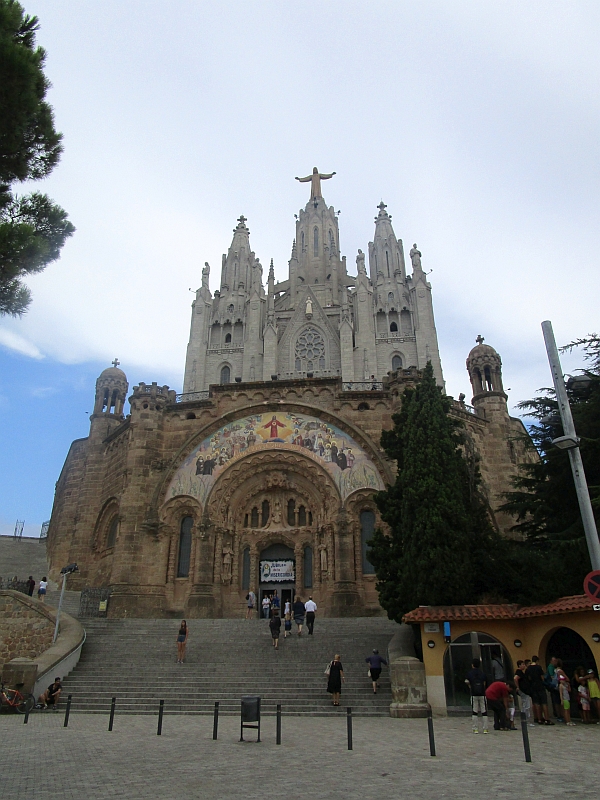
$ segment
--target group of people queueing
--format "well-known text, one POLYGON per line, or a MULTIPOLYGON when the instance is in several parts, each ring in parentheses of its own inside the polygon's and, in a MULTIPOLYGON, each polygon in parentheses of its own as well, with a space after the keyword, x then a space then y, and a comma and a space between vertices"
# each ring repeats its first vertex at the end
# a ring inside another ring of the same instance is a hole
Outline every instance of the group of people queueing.
POLYGON ((484 734, 488 732, 488 707, 494 714, 494 730, 504 731, 515 730, 514 718, 517 706, 528 716, 533 713, 534 724, 550 726, 556 724, 549 718, 547 693, 549 691, 557 721, 570 726, 575 726, 571 719, 571 692, 575 690, 579 705, 582 723, 592 723, 591 714, 593 706, 600 721, 600 684, 593 670, 577 667, 572 683, 564 670, 562 660, 553 656, 545 672, 538 656, 517 662, 517 669, 512 680, 506 680, 500 657, 496 655, 492 661, 493 676, 492 680, 482 671, 480 658, 473 659, 471 670, 467 674, 465 682, 469 688, 471 697, 473 733, 479 733, 479 717, 481 716, 484 734))
MULTIPOLYGON (((284 639, 292 634, 292 617, 297 627, 297 635, 301 637, 305 619, 309 635, 313 635, 317 606, 312 597, 312 595, 305 604, 298 595, 293 604, 289 601, 285 602, 283 615, 284 629, 284 639)), ((270 598, 266 595, 263 601, 263 616, 269 619, 269 626, 275 650, 278 650, 282 621, 280 614, 280 603, 276 590, 270 598), (269 605, 264 605, 266 600, 269 605)))

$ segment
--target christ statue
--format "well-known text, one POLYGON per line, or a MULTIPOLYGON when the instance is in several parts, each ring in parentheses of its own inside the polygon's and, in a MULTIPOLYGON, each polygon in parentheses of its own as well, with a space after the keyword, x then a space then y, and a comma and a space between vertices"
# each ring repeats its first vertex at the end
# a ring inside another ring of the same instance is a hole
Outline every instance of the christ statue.
POLYGON ((296 177, 295 179, 301 182, 311 182, 311 200, 317 198, 322 198, 321 187, 321 180, 331 179, 336 172, 330 174, 320 173, 317 167, 314 167, 311 175, 302 178, 296 177))

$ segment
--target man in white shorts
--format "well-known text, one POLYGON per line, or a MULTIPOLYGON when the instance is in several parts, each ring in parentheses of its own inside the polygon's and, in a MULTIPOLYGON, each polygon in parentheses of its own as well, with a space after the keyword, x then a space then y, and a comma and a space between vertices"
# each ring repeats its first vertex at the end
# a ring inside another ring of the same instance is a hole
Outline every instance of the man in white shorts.
POLYGON ((479 658, 474 658, 472 664, 472 668, 467 674, 465 682, 469 687, 471 696, 473 733, 479 734, 479 713, 482 717, 483 729, 484 734, 488 734, 488 725, 487 702, 485 695, 487 684, 485 673, 481 669, 481 662, 479 658))

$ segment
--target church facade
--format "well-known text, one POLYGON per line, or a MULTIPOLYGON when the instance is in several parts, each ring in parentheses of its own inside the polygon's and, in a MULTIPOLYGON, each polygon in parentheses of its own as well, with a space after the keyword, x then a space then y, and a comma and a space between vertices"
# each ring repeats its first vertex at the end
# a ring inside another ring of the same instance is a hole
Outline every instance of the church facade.
MULTIPOLYGON (((255 590, 259 601, 276 590, 281 601, 313 595, 321 613, 337 616, 381 613, 366 543, 380 521, 372 495, 394 480, 393 466, 379 447, 381 431, 390 427, 405 387, 415 384, 430 360, 439 385, 444 387, 430 289, 416 244, 410 250, 410 273, 406 267, 402 241, 397 239, 384 203, 380 203, 367 258, 359 249, 354 277, 341 254, 337 213, 322 199, 321 182, 333 176, 315 171, 299 181, 311 184, 310 199, 298 216, 287 281, 275 283, 272 262, 264 288, 261 263, 251 249, 246 219, 240 216, 228 253, 222 257, 220 288, 211 295, 206 264, 194 303, 182 395, 155 383, 135 386, 129 399, 131 415, 122 416, 129 385, 117 362, 98 377, 89 436, 72 444, 58 482, 47 542, 52 575, 74 560, 81 570, 70 579, 72 587, 110 587, 109 616, 183 616, 226 617, 244 614, 248 591, 255 590)), ((513 523, 497 510, 520 464, 529 458, 522 423, 508 414, 498 353, 480 340, 466 362, 474 394, 472 407, 456 400, 452 412, 466 424, 468 447, 478 456, 491 516, 502 533, 513 523)))

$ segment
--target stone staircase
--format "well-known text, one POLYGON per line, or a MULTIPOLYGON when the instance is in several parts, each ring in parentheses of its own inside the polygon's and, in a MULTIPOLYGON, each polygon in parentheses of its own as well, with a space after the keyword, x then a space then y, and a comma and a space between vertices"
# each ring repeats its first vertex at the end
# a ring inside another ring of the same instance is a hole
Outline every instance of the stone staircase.
MULTIPOLYGON (((80 592, 76 591, 65 590, 63 600, 62 611, 69 614, 74 617, 77 617, 79 612, 80 592)), ((48 591, 45 600, 46 604, 55 608, 58 608, 60 596, 60 589, 56 589, 48 591)))
POLYGON ((160 698, 165 700, 165 713, 212 713, 215 701, 219 701, 221 713, 239 713, 241 695, 252 694, 261 696, 263 713, 274 713, 279 702, 285 714, 327 715, 341 713, 349 705, 359 715, 388 715, 391 698, 389 672, 384 667, 377 696, 373 694, 365 659, 375 647, 385 658, 388 644, 398 627, 386 618, 317 619, 314 636, 292 634, 287 640, 280 639, 279 651, 274 651, 267 620, 189 620, 190 633, 184 665, 176 664, 176 638, 179 621, 135 619, 117 620, 108 619, 82 620, 87 636, 80 662, 64 682, 63 698, 72 693, 74 710, 109 713, 112 696, 117 697, 117 713, 157 713, 160 698), (333 708, 326 690, 325 668, 336 652, 340 653, 346 677, 340 708, 333 708))

